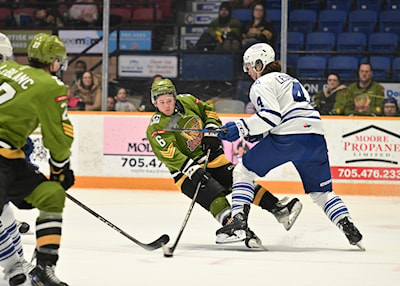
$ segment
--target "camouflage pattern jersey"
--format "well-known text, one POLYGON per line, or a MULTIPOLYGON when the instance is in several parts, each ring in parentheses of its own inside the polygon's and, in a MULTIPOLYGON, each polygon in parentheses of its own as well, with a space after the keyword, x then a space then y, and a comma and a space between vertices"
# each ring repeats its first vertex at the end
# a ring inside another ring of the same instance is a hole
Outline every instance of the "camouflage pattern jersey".
POLYGON ((177 95, 177 104, 178 112, 171 116, 167 116, 160 112, 156 111, 152 117, 146 132, 147 137, 154 153, 158 159, 166 165, 174 178, 175 182, 180 179, 183 175, 181 171, 193 160, 197 160, 205 156, 201 145, 201 141, 203 134, 199 132, 180 132, 164 131, 164 129, 172 118, 177 116, 180 118, 175 125, 170 127, 182 128, 199 129, 204 128, 208 123, 212 123, 221 126, 221 122, 216 112, 208 105, 204 102, 199 100, 190 94, 177 95))
POLYGON ((67 89, 63 82, 56 77, 47 73, 42 69, 35 68, 25 65, 21 65, 13 61, 9 61, 0 64, 0 141, 9 145, 14 149, 20 148, 24 146, 28 137, 40 124, 44 146, 49 149, 52 158, 57 161, 61 162, 69 158, 70 154, 70 148, 73 141, 73 128, 67 114, 67 89))

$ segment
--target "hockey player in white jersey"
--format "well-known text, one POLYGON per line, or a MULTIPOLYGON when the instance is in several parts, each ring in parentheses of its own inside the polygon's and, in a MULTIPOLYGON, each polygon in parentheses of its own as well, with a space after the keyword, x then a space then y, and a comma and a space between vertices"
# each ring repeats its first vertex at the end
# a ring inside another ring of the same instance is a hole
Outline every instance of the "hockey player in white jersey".
POLYGON ((251 102, 255 105, 256 113, 248 118, 226 123, 220 130, 226 130, 219 133, 218 138, 232 142, 242 137, 252 142, 260 141, 242 157, 242 162, 235 167, 233 174, 232 213, 233 221, 217 231, 217 243, 224 243, 245 240, 245 233, 248 228, 247 219, 251 203, 254 198, 254 181, 256 177, 263 177, 271 170, 287 162, 293 163, 301 178, 305 192, 310 195, 314 202, 320 206, 329 219, 342 230, 350 243, 363 249, 361 243, 362 235, 352 222, 348 209, 342 199, 333 192, 328 152, 320 115, 310 104, 310 95, 299 81, 287 74, 281 72, 281 66, 279 61, 275 61, 275 53, 270 45, 263 43, 253 45, 245 51, 243 58, 243 68, 254 81, 251 87, 249 95, 251 102))

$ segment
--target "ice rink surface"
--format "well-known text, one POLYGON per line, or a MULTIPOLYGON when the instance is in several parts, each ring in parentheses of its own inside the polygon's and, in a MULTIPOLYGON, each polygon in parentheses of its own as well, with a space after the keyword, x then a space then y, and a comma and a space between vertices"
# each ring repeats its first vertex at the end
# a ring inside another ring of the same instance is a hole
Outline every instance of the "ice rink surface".
MULTIPOLYGON (((71 201, 67 200, 64 217, 62 244, 59 261, 56 271, 56 275, 71 286, 101 286, 122 285, 155 286, 256 285, 359 286, 400 286, 400 197, 342 196, 356 225, 364 236, 363 241, 366 251, 361 251, 350 245, 344 235, 327 218, 319 207, 312 203, 311 198, 305 195, 296 195, 303 204, 303 210, 291 231, 285 231, 272 215, 254 206, 250 213, 249 224, 253 231, 260 237, 268 251, 247 249, 244 243, 215 245, 215 232, 219 227, 218 223, 197 204, 172 258, 164 258, 162 249, 146 251, 71 201)), ((178 192, 71 189, 69 193, 121 229, 142 242, 149 243, 166 233, 171 237, 169 246, 175 241, 190 203, 189 199, 178 192)), ((26 258, 31 259, 36 237, 32 234, 22 235, 26 258)), ((37 211, 15 210, 16 217, 29 223, 33 229, 37 211)), ((2 279, 0 285, 6 285, 2 279)), ((279 199, 285 195, 278 194, 279 199)))

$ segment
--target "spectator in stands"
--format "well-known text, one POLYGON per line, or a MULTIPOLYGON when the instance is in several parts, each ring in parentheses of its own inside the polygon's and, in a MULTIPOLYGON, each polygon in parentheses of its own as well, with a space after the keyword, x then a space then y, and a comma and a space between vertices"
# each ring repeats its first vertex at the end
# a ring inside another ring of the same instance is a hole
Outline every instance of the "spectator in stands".
POLYGON ((397 100, 393 97, 389 97, 384 99, 383 111, 383 115, 386 116, 400 116, 399 106, 398 105, 397 100))
POLYGON ((373 116, 382 115, 382 111, 384 96, 384 87, 377 82, 373 80, 373 71, 370 63, 362 63, 359 65, 358 74, 359 80, 348 86, 347 91, 337 96, 334 108, 335 110, 335 114, 342 115, 369 115, 373 116))
POLYGON ((79 96, 85 104, 85 111, 96 111, 101 110, 101 99, 102 97, 100 81, 95 77, 94 77, 92 73, 88 71, 85 71, 82 76, 75 86, 74 90, 74 94, 79 96))
POLYGON ((74 68, 75 78, 72 84, 76 84, 81 77, 82 77, 83 73, 87 71, 87 66, 86 62, 82 60, 79 60, 75 62, 74 68))
POLYGON ((275 37, 275 33, 273 23, 265 19, 265 13, 266 9, 264 3, 260 2, 256 2, 252 7, 252 17, 250 22, 243 27, 242 34, 242 44, 244 51, 253 44, 262 42, 267 43, 272 46, 274 45, 275 37))
POLYGON ((148 89, 148 94, 144 95, 142 99, 142 101, 138 110, 140 111, 153 112, 155 111, 155 107, 154 106, 150 100, 150 96, 151 88, 152 84, 156 81, 163 79, 163 76, 159 74, 157 74, 153 76, 151 80, 145 83, 146 87, 147 91, 148 89))
POLYGON ((56 8, 40 8, 35 11, 34 18, 35 23, 33 24, 37 27, 49 27, 60 28, 64 26, 63 16, 60 13, 56 8))
POLYGON ((335 73, 330 73, 327 78, 327 84, 323 88, 323 89, 316 93, 313 100, 312 105, 316 110, 318 110, 321 115, 330 115, 334 114, 334 105, 336 101, 336 98, 339 93, 343 93, 346 89, 345 85, 341 84, 339 75, 335 73))
POLYGON ((115 105, 115 110, 118 111, 126 111, 128 112, 137 111, 137 110, 133 103, 128 100, 127 90, 124 88, 119 88, 117 91, 116 96, 114 97, 116 102, 115 105))
POLYGON ((80 4, 80 2, 85 2, 83 3, 92 2, 94 3, 94 0, 76 0, 74 5, 71 6, 68 13, 69 14, 69 18, 73 25, 76 26, 82 26, 87 27, 96 26, 98 18, 99 18, 98 9, 97 5, 93 4, 80 4))
POLYGON ((207 31, 202 34, 196 44, 196 48, 200 50, 209 50, 226 51, 228 52, 240 49, 241 43, 241 24, 239 20, 231 16, 232 12, 232 9, 229 2, 221 2, 219 9, 218 18, 213 20, 209 25, 207 31))
POLYGON ((114 97, 110 96, 108 96, 107 99, 107 111, 115 111, 115 104, 116 102, 114 97))

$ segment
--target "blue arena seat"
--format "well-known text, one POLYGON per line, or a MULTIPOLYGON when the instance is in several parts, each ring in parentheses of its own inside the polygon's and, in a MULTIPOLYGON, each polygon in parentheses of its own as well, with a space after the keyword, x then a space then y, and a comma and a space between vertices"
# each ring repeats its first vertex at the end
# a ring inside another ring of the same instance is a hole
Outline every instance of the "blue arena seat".
POLYGON ((392 79, 398 81, 400 81, 400 57, 397 57, 393 59, 392 64, 392 79))
POLYGON ((242 25, 244 25, 250 22, 252 17, 252 13, 251 9, 247 9, 243 8, 244 9, 233 9, 232 12, 232 16, 240 21, 242 25))
POLYGON ((340 51, 363 51, 366 49, 367 43, 367 38, 365 33, 355 32, 344 32, 337 35, 337 50, 340 51))
POLYGON ((373 10, 379 13, 381 11, 382 5, 382 1, 378 0, 356 0, 356 7, 354 7, 358 10, 373 10))
POLYGON ((394 52, 397 50, 398 44, 398 38, 397 34, 393 33, 385 32, 378 32, 370 35, 368 42, 368 50, 371 52, 394 52))
MULTIPOLYGON (((366 50, 367 44, 367 38, 365 33, 355 32, 344 32, 338 34, 337 37, 336 50, 338 51, 351 52, 361 52, 366 50)), ((364 55, 356 54, 354 55, 360 60, 363 56, 364 55)))
POLYGON ((308 55, 310 56, 305 56, 299 57, 297 61, 296 74, 297 77, 315 77, 320 78, 325 76, 326 68, 326 58, 321 56, 308 55))
POLYGON ((229 81, 233 79, 234 61, 234 55, 230 54, 213 54, 209 53, 205 54, 183 53, 181 58, 182 76, 182 80, 222 80, 229 81))
POLYGON ((300 32, 287 32, 287 49, 290 50, 303 50, 305 41, 304 40, 304 34, 300 32))
POLYGON ((330 51, 334 49, 336 41, 335 34, 330 32, 310 32, 312 33, 308 33, 306 38, 305 49, 309 51, 309 50, 314 51, 330 51))
POLYGON ((337 10, 343 10, 347 12, 348 13, 351 11, 352 7, 352 1, 346 0, 327 0, 326 3, 326 9, 337 10))
POLYGON ((305 34, 309 34, 307 33, 313 32, 316 25, 317 19, 317 12, 313 10, 307 9, 298 9, 296 10, 292 10, 289 15, 288 25, 289 27, 289 31, 299 32, 303 32, 305 34))
POLYGON ((382 32, 389 32, 396 33, 400 38, 400 9, 398 10, 385 10, 380 12, 379 19, 379 31, 382 32))
POLYGON ((333 72, 338 74, 342 79, 353 79, 357 77, 358 64, 359 60, 358 61, 357 57, 351 56, 334 56, 329 59, 328 64, 328 74, 333 72))
POLYGON ((272 22, 274 26, 274 29, 277 34, 279 34, 281 30, 281 10, 279 9, 268 9, 267 7, 266 14, 266 18, 272 22))
MULTIPOLYGON (((304 38, 304 34, 300 32, 287 32, 287 51, 295 51, 304 50, 304 42, 305 44, 304 38)), ((296 69, 297 63, 298 57, 299 59, 299 54, 293 53, 288 53, 287 56, 287 66, 288 70, 292 71, 296 69)))
POLYGON ((376 27, 378 18, 378 15, 376 11, 370 10, 354 10, 349 13, 348 24, 348 31, 351 32, 363 32, 367 34, 367 36, 372 33, 375 32, 376 27))
POLYGON ((343 10, 323 10, 319 12, 318 25, 318 31, 323 32, 331 32, 336 34, 343 32, 347 24, 347 12, 343 10))
POLYGON ((400 0, 386 0, 386 9, 389 10, 395 10, 400 9, 400 0))

